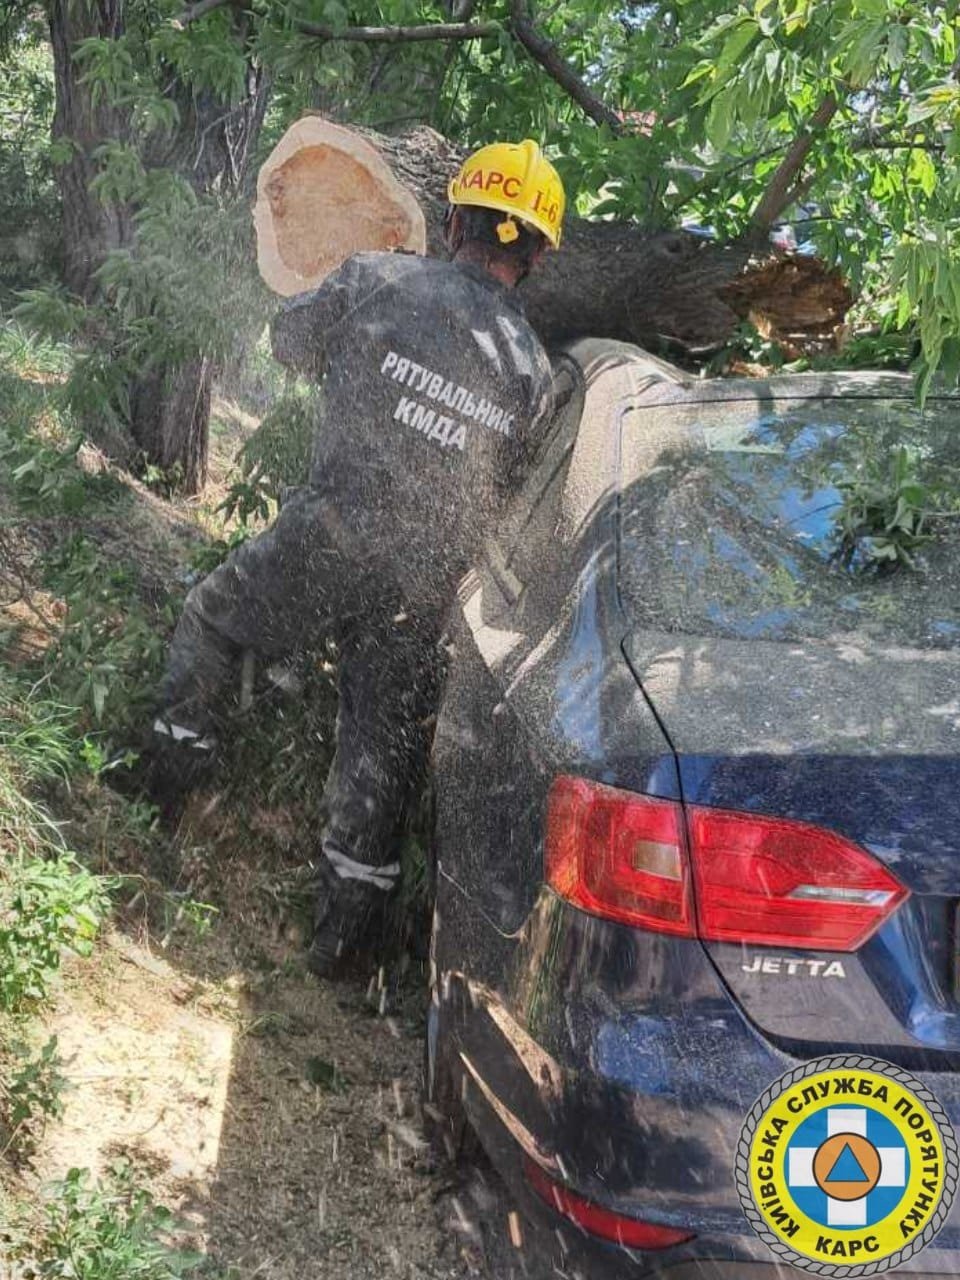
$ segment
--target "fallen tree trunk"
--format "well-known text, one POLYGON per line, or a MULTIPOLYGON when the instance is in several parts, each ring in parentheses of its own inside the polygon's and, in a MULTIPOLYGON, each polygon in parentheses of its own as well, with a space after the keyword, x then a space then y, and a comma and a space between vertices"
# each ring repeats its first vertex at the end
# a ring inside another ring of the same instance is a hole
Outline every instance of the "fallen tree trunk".
MULTIPOLYGON (((547 253, 541 265, 521 287, 528 316, 549 346, 584 336, 618 339, 654 349, 668 342, 692 352, 712 351, 723 345, 744 318, 753 321, 764 336, 792 344, 808 335, 823 347, 841 323, 852 298, 840 276, 817 259, 774 256, 764 226, 756 225, 742 240, 726 245, 684 231, 645 231, 639 224, 588 221, 570 216, 559 253, 547 253)), ((271 287, 285 295, 315 287, 344 256, 359 249, 391 249, 403 244, 423 249, 423 227, 414 230, 400 206, 422 211, 428 253, 442 256, 447 184, 465 154, 433 130, 423 126, 400 136, 384 136, 359 128, 346 129, 314 116, 292 126, 261 170, 256 215, 261 273, 271 287)))
POLYGON ((799 254, 781 256, 756 264, 746 273, 723 287, 723 297, 741 318, 752 323, 762 337, 775 340, 790 359, 812 351, 836 349, 847 335, 843 327, 846 315, 853 302, 851 289, 838 269, 830 267, 817 257, 799 254))
MULTIPOLYGON (((568 215, 560 252, 547 254, 542 265, 521 287, 527 314, 548 344, 586 335, 613 338, 652 347, 667 339, 695 350, 720 346, 740 321, 736 313, 722 295, 723 288, 745 268, 756 248, 766 244, 766 234, 725 246, 684 231, 650 232, 635 224, 588 221, 568 215)), ((429 128, 419 128, 395 138, 358 130, 381 151, 399 180, 415 194, 426 217, 428 252, 443 254, 442 228, 447 182, 465 154, 429 128)))
MULTIPOLYGON (((394 138, 357 128, 345 129, 313 117, 293 124, 261 170, 256 215, 261 275, 272 288, 284 295, 313 288, 345 255, 362 248, 391 249, 401 243, 422 248, 423 238, 398 225, 398 202, 420 207, 425 225, 427 252, 442 257, 447 185, 464 154, 430 128, 422 127, 394 138)), ((692 350, 715 348, 735 329, 739 317, 721 293, 751 258, 750 242, 725 246, 682 231, 651 233, 634 224, 590 221, 569 217, 560 253, 549 253, 521 289, 529 318, 549 345, 587 335, 624 340, 650 347, 669 339, 692 350)))

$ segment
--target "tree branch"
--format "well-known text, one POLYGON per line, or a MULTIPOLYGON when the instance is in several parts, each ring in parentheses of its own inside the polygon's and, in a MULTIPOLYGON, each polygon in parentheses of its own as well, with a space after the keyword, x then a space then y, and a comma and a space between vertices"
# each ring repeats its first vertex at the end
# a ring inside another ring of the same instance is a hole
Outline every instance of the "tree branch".
POLYGON ((623 133, 623 123, 618 115, 595 95, 560 53, 556 45, 537 28, 527 8, 526 0, 512 0, 510 27, 515 37, 531 56, 565 91, 596 124, 606 125, 616 134, 623 133))
MULTIPOLYGON (((559 51, 555 43, 540 31, 527 8, 527 0, 511 0, 510 31, 527 52, 596 124, 607 125, 616 135, 623 133, 623 122, 618 114, 597 97, 559 51)), ((504 28, 496 23, 475 23, 468 21, 400 26, 368 26, 337 28, 324 24, 297 21, 292 25, 300 34, 325 41, 399 44, 432 41, 469 41, 499 35, 504 28)), ((195 0, 174 23, 182 29, 213 11, 229 5, 244 7, 246 0, 195 0)))
POLYGON ((214 10, 234 4, 237 0, 197 0, 197 2, 187 8, 184 12, 175 19, 175 25, 182 28, 198 20, 214 10))
POLYGON ((818 175, 815 170, 799 178, 787 196, 784 205, 784 211, 791 206, 802 204, 806 198, 818 175))
MULTIPOLYGON (((325 41, 335 41, 396 44, 429 41, 454 41, 479 39, 498 35, 503 29, 498 23, 475 24, 467 22, 426 24, 411 26, 365 26, 337 28, 328 25, 296 20, 292 25, 300 34, 325 41)), ((229 6, 245 8, 244 0, 198 0, 174 21, 181 29, 215 10, 229 6)))
POLYGON ((755 208, 751 218, 752 226, 759 230, 767 230, 794 200, 798 182, 804 163, 817 135, 829 124, 839 107, 839 101, 833 92, 826 95, 791 145, 787 153, 773 174, 767 189, 755 208))
POLYGON ((785 149, 790 145, 787 141, 750 155, 725 168, 706 172, 701 180, 697 182, 687 195, 669 206, 670 213, 674 216, 685 208, 695 199, 733 174, 785 149))
POLYGON ((372 43, 406 43, 430 41, 448 41, 473 40, 496 36, 503 30, 498 23, 437 23, 412 26, 368 27, 349 27, 338 29, 329 26, 301 21, 295 24, 295 29, 304 35, 327 41, 367 42, 372 43))
POLYGON ((857 151, 868 150, 921 150, 936 153, 942 153, 945 149, 945 144, 921 141, 893 140, 889 141, 877 140, 854 141, 853 149, 857 151))

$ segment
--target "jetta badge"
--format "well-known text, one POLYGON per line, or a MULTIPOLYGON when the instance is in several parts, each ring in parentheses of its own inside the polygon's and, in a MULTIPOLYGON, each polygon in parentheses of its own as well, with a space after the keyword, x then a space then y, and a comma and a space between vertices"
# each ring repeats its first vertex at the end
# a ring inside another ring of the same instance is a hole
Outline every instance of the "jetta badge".
POLYGON ((813 1060, 785 1074, 765 1091, 746 1118, 736 1155, 735 1178, 744 1213, 759 1236, 782 1261, 811 1273, 839 1278, 873 1275, 896 1267, 930 1244, 947 1218, 954 1198, 960 1166, 955 1133, 938 1100, 927 1087, 896 1066, 872 1057, 841 1055, 813 1060))
POLYGON ((744 973, 753 974, 820 977, 820 978, 847 977, 842 961, 837 960, 830 961, 806 958, 797 958, 765 955, 753 955, 741 966, 744 973))

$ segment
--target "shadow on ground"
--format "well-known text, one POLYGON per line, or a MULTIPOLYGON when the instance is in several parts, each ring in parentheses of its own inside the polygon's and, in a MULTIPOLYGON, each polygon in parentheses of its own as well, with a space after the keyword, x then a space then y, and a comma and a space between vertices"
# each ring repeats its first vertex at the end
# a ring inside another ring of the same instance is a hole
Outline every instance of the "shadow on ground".
POLYGON ((401 987, 379 971, 324 984, 312 979, 282 939, 237 939, 243 921, 224 921, 203 938, 171 939, 166 947, 127 921, 126 931, 108 934, 92 981, 90 966, 70 968, 49 1025, 59 1039, 73 1084, 62 1123, 50 1130, 36 1170, 39 1181, 57 1178, 77 1164, 101 1173, 117 1158, 132 1162, 143 1182, 189 1224, 191 1243, 202 1246, 218 1269, 239 1280, 303 1280, 307 1278, 427 1280, 518 1280, 563 1275, 545 1263, 541 1269, 510 1241, 508 1197, 487 1167, 438 1168, 424 1139, 419 1114, 422 1008, 420 975, 408 973, 401 987))

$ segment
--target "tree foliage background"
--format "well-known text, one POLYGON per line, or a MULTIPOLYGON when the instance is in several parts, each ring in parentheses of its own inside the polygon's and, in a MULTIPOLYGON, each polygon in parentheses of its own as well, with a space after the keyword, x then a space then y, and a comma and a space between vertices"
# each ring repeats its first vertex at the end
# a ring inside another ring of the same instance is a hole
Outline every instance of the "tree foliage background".
POLYGON ((8 306, 15 290, 22 320, 78 343, 83 355, 72 373, 71 395, 88 428, 131 461, 143 458, 193 489, 203 484, 208 393, 214 376, 254 342, 273 305, 255 277, 249 207, 257 166, 289 123, 307 109, 390 133, 426 123, 463 146, 499 137, 537 136, 555 155, 579 213, 651 230, 693 223, 722 239, 762 245, 771 225, 804 209, 801 236, 848 275, 860 297, 860 318, 888 330, 915 331, 920 343, 919 390, 924 394, 936 369, 955 381, 960 370, 960 259, 958 255, 958 5, 895 0, 750 0, 684 0, 642 5, 580 0, 450 0, 449 6, 418 0, 163 0, 21 0, 8 6, 0 33, 0 200, 3 204, 0 279, 8 306))

